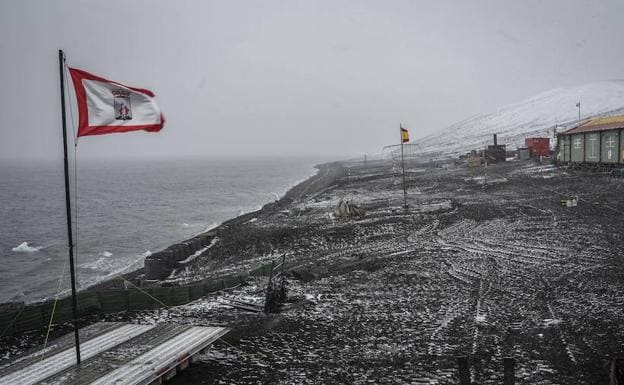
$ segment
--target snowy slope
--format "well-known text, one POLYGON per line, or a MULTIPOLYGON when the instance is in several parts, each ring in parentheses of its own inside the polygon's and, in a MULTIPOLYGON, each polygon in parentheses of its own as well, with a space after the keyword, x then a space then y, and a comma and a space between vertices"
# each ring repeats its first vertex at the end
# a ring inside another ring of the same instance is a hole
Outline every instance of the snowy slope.
POLYGON ((553 89, 539 94, 522 102, 506 106, 493 113, 475 116, 452 125, 434 134, 415 140, 425 155, 431 157, 462 154, 473 149, 481 149, 492 143, 492 134, 497 133, 499 144, 506 144, 508 149, 514 149, 524 145, 524 139, 529 136, 552 137, 555 123, 559 124, 558 132, 576 123, 578 119, 577 101, 581 100, 581 119, 599 116, 624 113, 624 80, 613 80, 597 82, 575 87, 553 89))

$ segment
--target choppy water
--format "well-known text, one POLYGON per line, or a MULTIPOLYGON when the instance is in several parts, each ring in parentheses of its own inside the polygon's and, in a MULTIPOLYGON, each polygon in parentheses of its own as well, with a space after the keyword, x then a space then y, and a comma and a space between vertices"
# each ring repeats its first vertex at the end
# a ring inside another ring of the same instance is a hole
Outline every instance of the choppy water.
MULTIPOLYGON (((146 253, 159 250, 175 242, 194 235, 225 220, 255 209, 283 194, 296 183, 315 173, 313 166, 319 159, 291 158, 262 158, 258 159, 209 159, 138 161, 86 161, 79 164, 78 173, 77 274, 80 287, 91 284, 106 277, 141 266, 146 253)), ((58 162, 0 165, 0 302, 11 300, 33 301, 56 294, 60 278, 68 269, 65 205, 62 163, 58 162)), ((69 285, 68 272, 61 287, 66 290, 69 285)))

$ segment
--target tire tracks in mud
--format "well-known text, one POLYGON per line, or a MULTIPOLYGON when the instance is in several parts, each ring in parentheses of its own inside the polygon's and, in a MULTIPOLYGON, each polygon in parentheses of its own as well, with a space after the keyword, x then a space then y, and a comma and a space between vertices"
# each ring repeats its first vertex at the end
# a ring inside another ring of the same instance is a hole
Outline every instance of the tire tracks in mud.
MULTIPOLYGON (((460 284, 473 289, 472 316, 467 317, 467 309, 459 314, 457 306, 451 309, 443 319, 439 327, 432 333, 429 343, 428 352, 439 355, 444 353, 441 343, 445 340, 443 336, 445 328, 456 319, 464 319, 464 326, 472 331, 470 348, 466 347, 477 361, 491 353, 498 360, 502 359, 504 341, 495 334, 483 334, 481 330, 485 327, 493 327, 504 330, 506 322, 507 330, 522 329, 522 324, 511 320, 499 319, 488 320, 490 313, 501 306, 501 297, 494 301, 492 309, 488 302, 488 296, 493 289, 506 297, 516 298, 523 303, 532 302, 534 295, 520 289, 522 285, 535 279, 536 269, 558 265, 568 257, 567 248, 548 245, 527 245, 518 240, 514 241, 505 240, 497 237, 497 232, 493 232, 487 237, 487 232, 479 231, 480 224, 475 223, 471 226, 461 228, 461 236, 453 234, 448 235, 439 230, 433 240, 443 249, 461 253, 463 256, 447 258, 444 263, 447 267, 447 274, 460 284), (476 232, 481 238, 474 237, 471 232, 476 232), (505 287, 514 281, 511 287, 505 287), (474 289, 478 284, 478 290, 474 289)), ((578 362, 577 358, 581 350, 569 342, 560 326, 555 325, 563 351, 575 366, 578 362)), ((515 343, 510 352, 519 357, 523 355, 522 345, 515 343)), ((557 319, 552 306, 548 301, 547 306, 551 319, 557 319)), ((474 381, 477 375, 483 372, 471 367, 471 376, 474 381)), ((538 274, 542 286, 549 290, 547 282, 538 274)), ((553 214, 553 220, 557 220, 553 214)))

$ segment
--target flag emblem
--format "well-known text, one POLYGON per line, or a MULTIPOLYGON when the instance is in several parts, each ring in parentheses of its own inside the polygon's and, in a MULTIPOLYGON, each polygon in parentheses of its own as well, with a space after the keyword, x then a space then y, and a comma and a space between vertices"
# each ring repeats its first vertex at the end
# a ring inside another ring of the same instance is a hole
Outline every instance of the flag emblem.
POLYGON ((401 136, 402 143, 406 143, 409 142, 409 134, 408 130, 400 126, 401 136))
POLYGON ((129 86, 103 78, 75 68, 69 68, 77 99, 79 120, 78 125, 78 136, 97 135, 142 130, 152 132, 159 132, 164 127, 164 118, 152 92, 148 90, 129 86))
POLYGON ((127 90, 119 89, 113 89, 112 92, 113 100, 115 115, 116 120, 132 120, 131 101, 130 94, 127 90))

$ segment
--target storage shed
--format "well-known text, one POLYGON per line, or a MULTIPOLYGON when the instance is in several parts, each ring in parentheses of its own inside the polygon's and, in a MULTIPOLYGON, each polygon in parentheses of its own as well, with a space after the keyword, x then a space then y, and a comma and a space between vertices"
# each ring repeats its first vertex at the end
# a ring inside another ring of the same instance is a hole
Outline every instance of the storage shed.
POLYGON ((559 161, 576 163, 597 164, 624 164, 624 144, 622 136, 624 135, 624 115, 617 115, 602 118, 592 119, 558 135, 558 145, 557 149, 559 161))
POLYGON ((506 145, 499 145, 497 139, 497 134, 494 134, 493 137, 494 145, 488 145, 488 146, 485 152, 485 157, 487 161, 493 163, 502 162, 506 162, 506 145))
POLYGON ((525 145, 528 150, 531 157, 535 157, 546 156, 550 155, 550 138, 540 138, 535 137, 531 138, 525 138, 525 145))

